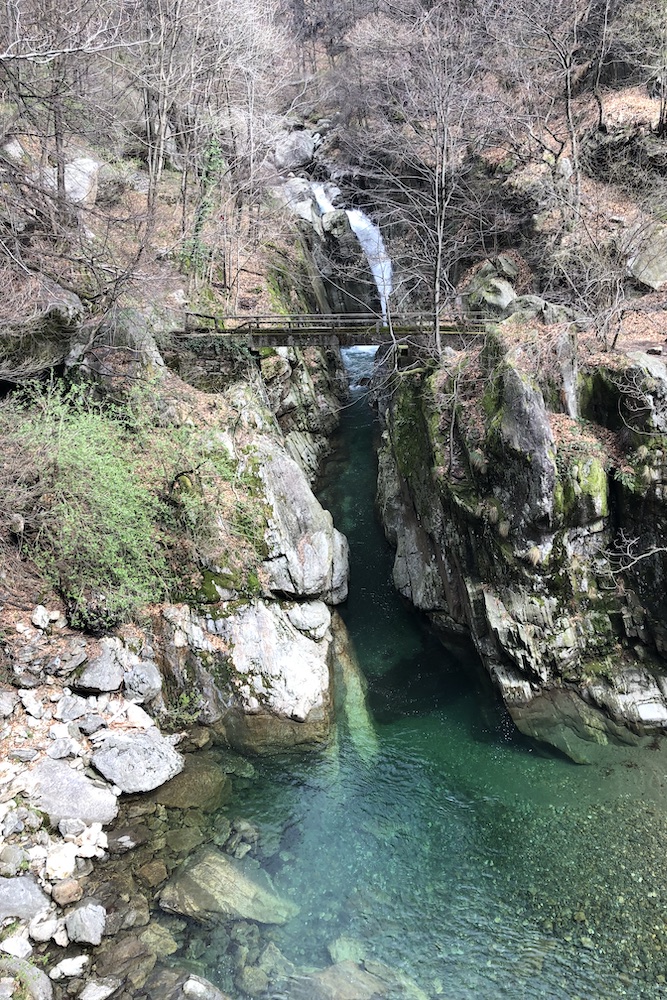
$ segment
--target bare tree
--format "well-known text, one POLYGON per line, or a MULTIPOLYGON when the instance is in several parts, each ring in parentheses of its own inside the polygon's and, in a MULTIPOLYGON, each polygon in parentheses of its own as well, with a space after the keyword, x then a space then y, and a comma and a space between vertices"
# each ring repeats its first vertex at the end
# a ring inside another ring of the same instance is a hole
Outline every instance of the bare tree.
POLYGON ((394 251, 403 243, 410 258, 412 296, 427 300, 433 316, 435 350, 441 351, 440 329, 444 312, 454 299, 455 276, 462 260, 474 253, 475 226, 481 212, 472 181, 475 154, 489 139, 486 115, 487 103, 483 88, 484 66, 478 41, 479 31, 476 13, 446 0, 425 10, 419 4, 406 4, 396 15, 376 14, 359 23, 349 36, 350 60, 356 63, 354 75, 358 82, 356 119, 360 124, 353 136, 362 155, 362 167, 373 175, 386 224, 395 232, 394 251))

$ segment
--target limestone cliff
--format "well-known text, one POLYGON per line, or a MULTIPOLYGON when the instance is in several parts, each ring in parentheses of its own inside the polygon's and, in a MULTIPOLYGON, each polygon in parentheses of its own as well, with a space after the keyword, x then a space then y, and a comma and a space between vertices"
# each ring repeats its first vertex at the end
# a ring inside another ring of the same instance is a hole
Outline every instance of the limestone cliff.
POLYGON ((378 504, 388 538, 396 548, 394 578, 397 588, 445 632, 469 633, 519 728, 579 759, 586 759, 586 741, 633 740, 635 733, 667 726, 666 634, 664 626, 665 552, 648 555, 632 566, 628 551, 643 555, 662 544, 667 516, 666 469, 667 371, 664 362, 648 355, 595 355, 578 348, 573 330, 565 325, 532 328, 506 323, 465 352, 449 352, 439 366, 397 376, 378 399, 385 426, 379 460, 378 504))

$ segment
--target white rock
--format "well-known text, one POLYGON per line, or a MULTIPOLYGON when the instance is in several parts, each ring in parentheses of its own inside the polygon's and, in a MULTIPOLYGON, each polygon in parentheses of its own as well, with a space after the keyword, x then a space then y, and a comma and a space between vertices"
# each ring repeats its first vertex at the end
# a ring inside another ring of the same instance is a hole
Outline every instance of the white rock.
POLYGON ((126 710, 126 717, 129 724, 136 728, 145 729, 149 729, 155 725, 154 721, 138 704, 128 703, 126 710))
POLYGON ((32 947, 26 937, 19 935, 15 935, 7 938, 0 942, 0 950, 5 953, 15 958, 24 959, 28 957, 32 954, 32 947))
POLYGON ((58 927, 53 936, 54 943, 63 949, 69 946, 69 940, 63 918, 58 922, 58 927))
POLYGON ((307 634, 311 638, 317 640, 324 638, 331 622, 331 615, 327 605, 319 601, 309 601, 301 604, 297 604, 290 608, 286 609, 287 616, 290 621, 298 630, 307 634))
POLYGON ((282 594, 318 598, 331 603, 341 603, 347 597, 348 553, 347 540, 334 528, 331 514, 323 509, 312 493, 307 477, 302 469, 281 447, 265 444, 260 453, 259 475, 263 483, 267 502, 271 508, 265 538, 270 556, 264 564, 271 589, 282 594))
POLYGON ((245 680, 236 689, 236 694, 249 712, 257 711, 260 701, 266 710, 275 715, 303 722, 314 710, 321 711, 326 709, 330 700, 330 682, 327 649, 296 630, 277 605, 256 601, 224 620, 225 636, 229 642, 233 669, 245 680))
POLYGON ((75 842, 78 848, 77 853, 79 857, 98 857, 103 855, 104 851, 108 846, 108 841, 107 836, 102 830, 102 825, 98 823, 94 823, 81 834, 77 836, 75 842))
POLYGON ((38 943, 43 943, 51 939, 57 932, 62 922, 52 911, 48 911, 42 914, 38 914, 29 924, 28 931, 31 938, 38 943))
POLYGON ((49 737, 54 740, 61 739, 65 739, 69 738, 69 728, 67 723, 62 723, 58 722, 50 726, 49 731, 49 737))
POLYGON ((48 851, 43 845, 35 845, 25 851, 31 862, 41 862, 47 857, 48 851))
POLYGON ((44 714, 44 707, 40 698, 36 695, 34 691, 21 689, 19 692, 19 696, 26 712, 35 719, 40 719, 44 714))
POLYGON ((110 978, 106 978, 101 980, 90 980, 79 995, 79 1000, 106 1000, 118 989, 121 984, 120 980, 110 978))
POLYGON ((19 140, 14 137, 2 145, 2 150, 6 158, 15 164, 20 165, 25 164, 29 157, 19 140))
POLYGON ((72 843, 62 843, 49 850, 46 862, 46 873, 47 877, 53 880, 60 880, 70 877, 74 872, 76 867, 77 845, 72 843))
POLYGON ((48 610, 43 605, 38 605, 34 610, 31 619, 33 625, 43 631, 48 629, 50 624, 50 618, 48 610))
POLYGON ((80 955, 80 956, 63 960, 49 972, 49 977, 53 980, 57 981, 63 978, 72 978, 81 975, 91 960, 87 955, 80 955))

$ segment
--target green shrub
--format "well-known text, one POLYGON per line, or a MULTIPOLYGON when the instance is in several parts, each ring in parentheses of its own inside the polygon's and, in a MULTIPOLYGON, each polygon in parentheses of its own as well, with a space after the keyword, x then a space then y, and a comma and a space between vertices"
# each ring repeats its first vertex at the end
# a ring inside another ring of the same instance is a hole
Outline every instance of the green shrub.
POLYGON ((164 516, 164 503, 143 483, 135 468, 136 458, 119 425, 85 401, 79 394, 50 391, 43 395, 34 390, 0 410, 0 433, 10 452, 15 454, 17 443, 27 456, 39 456, 33 473, 38 477, 39 491, 32 490, 27 518, 26 547, 47 581, 59 590, 67 603, 72 624, 97 632, 129 617, 142 604, 158 599, 165 594, 168 571, 155 526, 164 516))
POLYGON ((18 554, 29 555, 44 581, 60 593, 65 600, 71 625, 97 634, 133 617, 141 607, 177 595, 198 600, 206 573, 223 567, 234 577, 236 589, 253 594, 260 588, 256 569, 266 554, 265 536, 267 511, 260 483, 250 457, 241 466, 219 442, 225 421, 163 426, 159 386, 144 386, 121 406, 96 404, 83 386, 66 389, 33 387, 0 404, 0 545, 10 552, 12 538, 19 543, 18 554))

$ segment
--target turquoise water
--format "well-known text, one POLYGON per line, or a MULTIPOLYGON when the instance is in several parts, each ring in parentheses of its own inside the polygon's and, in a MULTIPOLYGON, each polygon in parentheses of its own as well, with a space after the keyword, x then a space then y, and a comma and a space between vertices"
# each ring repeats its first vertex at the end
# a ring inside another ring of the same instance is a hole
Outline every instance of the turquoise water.
MULTIPOLYGON (((662 995, 667 967, 667 762, 662 741, 640 749, 610 748, 595 766, 580 767, 539 750, 517 734, 471 650, 445 648, 416 613, 402 602, 391 586, 391 555, 374 516, 375 473, 372 439, 378 430, 361 389, 355 389, 324 473, 320 496, 351 543, 351 597, 341 611, 368 682, 367 698, 378 745, 362 754, 342 719, 335 748, 322 753, 258 762, 256 779, 236 782, 233 810, 257 825, 261 833, 259 859, 272 876, 276 889, 299 903, 299 916, 268 934, 288 958, 299 965, 325 966, 344 944, 349 954, 382 960, 412 976, 429 997, 459 1000, 654 997, 662 995)), ((357 349, 346 354, 353 381, 372 356, 357 349)))

